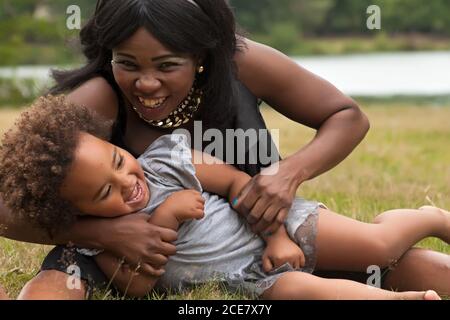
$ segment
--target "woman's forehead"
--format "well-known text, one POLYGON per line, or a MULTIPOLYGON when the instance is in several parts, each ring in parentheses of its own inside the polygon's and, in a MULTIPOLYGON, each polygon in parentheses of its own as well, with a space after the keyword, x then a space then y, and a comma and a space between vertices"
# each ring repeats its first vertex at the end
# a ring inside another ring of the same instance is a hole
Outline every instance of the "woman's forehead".
POLYGON ((161 51, 172 52, 167 48, 155 37, 144 27, 140 27, 129 37, 116 46, 113 50, 116 51, 127 50, 127 51, 131 50, 146 51, 154 51, 156 50, 161 51))

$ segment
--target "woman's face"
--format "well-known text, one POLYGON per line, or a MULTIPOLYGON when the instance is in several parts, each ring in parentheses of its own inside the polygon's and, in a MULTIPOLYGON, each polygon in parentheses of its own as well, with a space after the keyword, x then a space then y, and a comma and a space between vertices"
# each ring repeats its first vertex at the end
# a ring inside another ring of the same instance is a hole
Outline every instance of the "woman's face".
POLYGON ((112 50, 114 63, 112 65, 113 74, 118 85, 130 104, 135 107, 145 120, 160 120, 166 118, 186 97, 193 84, 197 65, 197 61, 192 56, 173 52, 165 47, 151 34, 145 28, 141 27, 130 37, 112 50))

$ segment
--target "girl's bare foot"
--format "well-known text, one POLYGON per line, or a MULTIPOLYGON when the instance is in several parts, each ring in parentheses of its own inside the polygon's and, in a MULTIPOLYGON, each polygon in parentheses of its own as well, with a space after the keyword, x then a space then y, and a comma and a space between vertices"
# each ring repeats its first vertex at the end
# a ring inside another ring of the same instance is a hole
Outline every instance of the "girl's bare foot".
POLYGON ((438 294, 433 290, 429 290, 427 291, 426 291, 423 297, 423 300, 442 300, 438 294))
POLYGON ((423 206, 418 209, 439 215, 442 217, 442 230, 436 236, 447 243, 450 243, 450 212, 440 208, 432 206, 423 206))

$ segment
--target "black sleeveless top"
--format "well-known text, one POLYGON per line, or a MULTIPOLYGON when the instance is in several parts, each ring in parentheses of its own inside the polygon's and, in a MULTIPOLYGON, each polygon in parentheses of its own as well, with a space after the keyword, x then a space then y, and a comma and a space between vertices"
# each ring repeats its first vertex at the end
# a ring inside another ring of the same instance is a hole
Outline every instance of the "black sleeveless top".
MULTIPOLYGON (((255 130, 256 144, 250 145, 250 139, 246 139, 244 148, 238 148, 237 140, 224 139, 223 156, 224 161, 229 160, 226 155, 227 146, 233 150, 234 158, 232 164, 240 170, 245 172, 252 176, 258 174, 262 168, 267 167, 272 163, 279 161, 281 159, 277 149, 268 131, 259 109, 261 102, 240 81, 235 80, 235 93, 232 105, 236 110, 234 118, 227 129, 241 129, 245 132, 249 129, 255 130), (242 159, 243 155, 245 160, 243 164, 242 159), (241 154, 244 150, 244 155, 241 154)), ((106 72, 101 74, 113 88, 117 95, 119 108, 117 118, 114 124, 110 142, 126 150, 137 158, 139 155, 135 153, 126 146, 123 139, 126 131, 126 106, 118 86, 112 76, 106 72)), ((226 137, 225 129, 220 129, 223 137, 226 137)))

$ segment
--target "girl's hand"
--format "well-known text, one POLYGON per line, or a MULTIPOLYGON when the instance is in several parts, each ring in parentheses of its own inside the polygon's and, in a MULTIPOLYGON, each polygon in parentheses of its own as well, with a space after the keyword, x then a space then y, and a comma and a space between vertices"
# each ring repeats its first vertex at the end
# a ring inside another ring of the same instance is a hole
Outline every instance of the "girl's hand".
POLYGON ((205 201, 200 192, 193 189, 188 189, 184 190, 178 191, 170 195, 162 204, 165 208, 163 209, 172 212, 180 223, 186 220, 193 219, 200 219, 204 217, 204 205, 205 201))
POLYGON ((287 237, 276 237, 278 238, 267 242, 267 245, 262 258, 263 265, 263 269, 266 273, 288 262, 293 268, 298 269, 304 266, 305 262, 305 258, 303 252, 298 245, 287 237))
POLYGON ((285 220, 294 199, 296 191, 300 183, 298 178, 294 175, 295 171, 290 168, 290 164, 285 159, 265 169, 261 173, 253 177, 241 191, 238 197, 233 201, 233 208, 246 217, 248 222, 252 227, 253 232, 258 233, 271 233, 278 229, 285 220))
POLYGON ((161 276, 164 272, 163 267, 168 261, 167 257, 176 253, 176 247, 171 243, 177 239, 177 233, 170 229, 159 227, 148 222, 149 215, 142 213, 137 213, 111 219, 105 219, 109 226, 104 230, 109 230, 108 234, 101 235, 103 241, 104 249, 112 253, 118 257, 124 257, 125 261, 133 267, 139 266, 139 271, 147 273, 154 276, 161 276))

